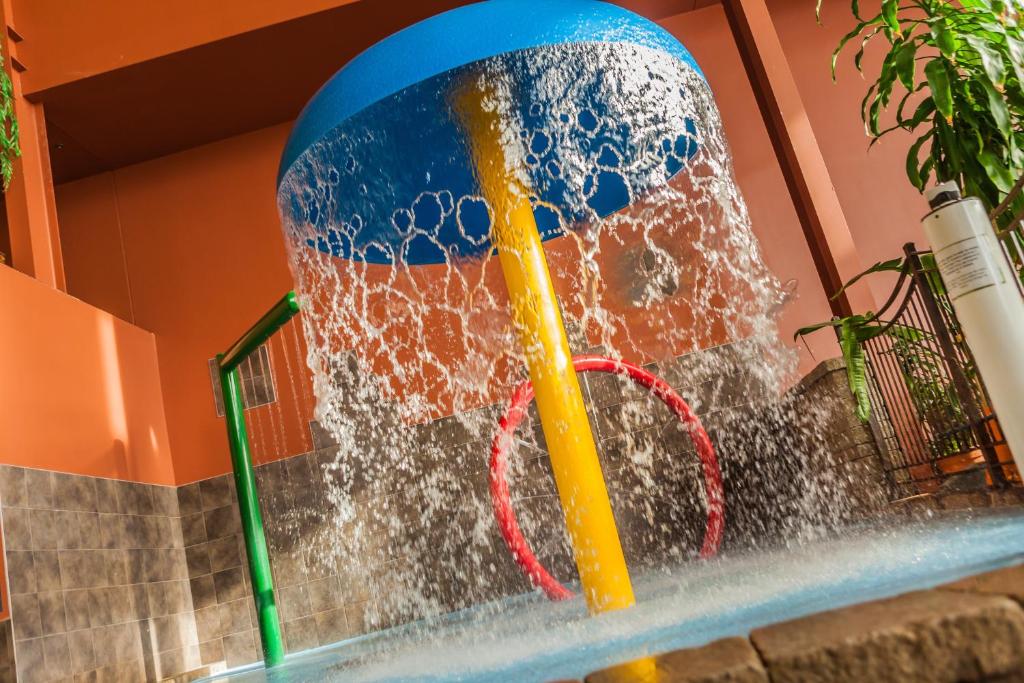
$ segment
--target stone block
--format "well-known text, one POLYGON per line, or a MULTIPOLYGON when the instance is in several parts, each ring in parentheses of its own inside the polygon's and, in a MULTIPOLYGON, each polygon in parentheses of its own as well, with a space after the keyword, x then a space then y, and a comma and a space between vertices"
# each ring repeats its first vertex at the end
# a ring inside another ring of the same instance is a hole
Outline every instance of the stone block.
POLYGON ((755 630, 751 635, 773 683, 820 681, 931 682, 982 681, 997 677, 1024 674, 1024 611, 1009 598, 945 591, 923 591, 817 614, 755 630))
POLYGON ((980 574, 941 586, 940 589, 953 591, 1005 596, 1010 597, 1018 602, 1024 604, 1024 565, 1018 565, 980 574))
POLYGON ((756 652, 747 639, 735 637, 718 640, 704 646, 679 650, 638 660, 593 673, 585 678, 586 683, 765 683, 769 680, 756 652))

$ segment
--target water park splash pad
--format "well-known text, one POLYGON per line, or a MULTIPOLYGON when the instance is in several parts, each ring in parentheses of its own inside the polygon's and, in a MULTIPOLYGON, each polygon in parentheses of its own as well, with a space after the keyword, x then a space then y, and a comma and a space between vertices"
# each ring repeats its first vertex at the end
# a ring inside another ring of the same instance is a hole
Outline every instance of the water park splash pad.
POLYGON ((793 538, 837 521, 844 513, 819 472, 813 480, 797 467, 817 445, 811 420, 799 421, 777 396, 792 371, 792 360, 777 340, 774 317, 785 298, 778 282, 766 269, 735 181, 718 111, 704 74, 684 47, 664 29, 619 7, 590 0, 491 0, 432 17, 373 46, 338 72, 306 106, 286 146, 279 176, 278 200, 314 375, 318 421, 338 449, 330 470, 330 513, 317 558, 364 577, 371 590, 371 630, 443 614, 543 586, 505 522, 495 524, 492 502, 516 506, 521 541, 529 540, 536 563, 565 583, 578 583, 591 614, 633 606, 632 574, 651 569, 686 572, 684 561, 712 555, 725 533, 739 548, 793 538), (701 405, 689 405, 664 377, 643 368, 678 367, 673 383, 714 393, 728 389, 722 378, 743 377, 758 405, 723 428, 713 448, 701 421, 701 405), (574 373, 573 354, 611 365, 610 384, 574 373), (599 408, 600 387, 627 397, 614 416, 599 408), (492 446, 503 455, 504 499, 493 478, 492 446), (514 394, 520 399, 516 431, 500 420, 514 394), (626 363, 647 378, 633 388, 626 363), (508 570, 514 557, 528 574, 508 570))

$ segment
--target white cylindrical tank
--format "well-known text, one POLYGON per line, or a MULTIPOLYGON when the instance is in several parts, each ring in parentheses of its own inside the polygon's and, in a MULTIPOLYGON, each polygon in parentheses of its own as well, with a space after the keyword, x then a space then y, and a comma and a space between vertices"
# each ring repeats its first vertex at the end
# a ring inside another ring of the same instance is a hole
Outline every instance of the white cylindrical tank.
POLYGON ((922 223, 948 294, 988 392, 1008 446, 1017 459, 1024 458, 1024 299, 1019 285, 1002 251, 982 202, 975 197, 961 198, 955 183, 945 183, 927 192, 929 203, 933 210, 923 218, 922 223))

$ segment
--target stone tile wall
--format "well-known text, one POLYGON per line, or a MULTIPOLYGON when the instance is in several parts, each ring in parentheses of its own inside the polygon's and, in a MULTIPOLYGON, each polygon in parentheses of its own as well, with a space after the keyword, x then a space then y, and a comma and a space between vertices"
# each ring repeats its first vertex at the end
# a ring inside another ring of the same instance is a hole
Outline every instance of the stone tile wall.
POLYGON ((199 654, 175 489, 5 466, 0 467, 0 499, 11 605, 14 652, 19 683, 80 680, 115 681, 157 680, 198 667, 199 654))
MULTIPOLYGON (((157 680, 206 667, 235 666, 258 660, 260 646, 233 479, 229 474, 174 489, 0 466, 0 494, 12 605, 12 630, 19 681, 98 680, 157 680)), ((490 507, 487 464, 499 406, 489 406, 464 419, 446 418, 412 428, 405 437, 409 467, 372 481, 356 472, 352 515, 340 522, 331 496, 337 447, 312 424, 315 450, 255 468, 287 651, 293 652, 531 589, 501 541, 490 507), (363 561, 352 567, 339 551, 360 532, 363 561), (408 601, 410 585, 419 599, 408 601)), ((853 416, 840 367, 823 366, 781 401, 793 410, 767 414, 763 404, 779 405, 780 398, 747 371, 735 344, 680 357, 648 368, 671 384, 697 412, 714 442, 723 474, 727 507, 726 546, 773 538, 784 527, 804 476, 829 467, 857 484, 847 493, 876 501, 879 484, 867 437, 853 416), (826 463, 806 462, 806 445, 780 436, 798 428, 790 413, 825 415, 834 453, 826 463)), ((579 376, 630 567, 654 566, 695 556, 703 538, 705 513, 702 473, 694 448, 673 414, 659 401, 620 376, 592 373, 579 376)), ((520 526, 540 560, 563 582, 576 577, 544 439, 535 413, 520 428, 509 479, 520 526)))
MULTIPOLYGON (((855 400, 849 389, 843 360, 838 358, 823 361, 791 391, 791 399, 800 411, 814 416, 819 422, 827 447, 816 452, 825 458, 815 463, 841 491, 852 504, 851 513, 855 515, 873 515, 889 509, 889 503, 899 495, 886 474, 883 465, 884 440, 876 437, 871 424, 862 422, 856 415, 855 400)), ((880 415, 873 415, 874 420, 883 419, 880 415)))

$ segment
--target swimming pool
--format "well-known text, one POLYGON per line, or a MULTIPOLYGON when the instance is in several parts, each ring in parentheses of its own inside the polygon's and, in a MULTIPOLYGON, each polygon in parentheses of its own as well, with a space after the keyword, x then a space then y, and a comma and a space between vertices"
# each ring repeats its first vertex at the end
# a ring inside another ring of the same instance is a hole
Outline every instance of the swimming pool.
POLYGON ((613 664, 648 655, 700 644, 725 636, 742 635, 759 626, 833 608, 938 585, 968 575, 1024 561, 1024 510, 947 515, 920 522, 898 519, 854 529, 839 537, 804 542, 789 548, 684 565, 669 573, 656 573, 635 577, 638 605, 630 610, 590 618, 580 598, 555 604, 536 594, 518 596, 449 615, 443 619, 413 624, 290 655, 270 677, 256 665, 224 673, 206 680, 237 683, 259 681, 409 681, 526 682, 578 677, 613 664))

